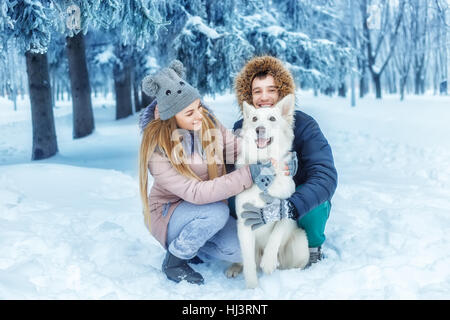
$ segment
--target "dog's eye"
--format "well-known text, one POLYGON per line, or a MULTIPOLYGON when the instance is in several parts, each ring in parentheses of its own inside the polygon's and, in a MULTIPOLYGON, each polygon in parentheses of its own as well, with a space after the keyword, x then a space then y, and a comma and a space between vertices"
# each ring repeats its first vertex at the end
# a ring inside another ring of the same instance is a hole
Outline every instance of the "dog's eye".
POLYGON ((272 116, 268 119, 271 121, 276 121, 276 118, 273 116, 272 116))
POLYGON ((256 116, 255 115, 252 119, 253 122, 256 122, 258 120, 256 116))
POLYGON ((169 90, 167 90, 166 93, 167 96, 171 94, 171 91, 169 90))

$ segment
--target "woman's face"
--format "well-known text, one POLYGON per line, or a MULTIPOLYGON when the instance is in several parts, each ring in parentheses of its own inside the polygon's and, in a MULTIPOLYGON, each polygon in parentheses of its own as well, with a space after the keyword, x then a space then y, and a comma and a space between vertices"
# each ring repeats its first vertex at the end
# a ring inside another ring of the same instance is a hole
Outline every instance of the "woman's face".
POLYGON ((175 117, 177 124, 179 128, 188 130, 192 130, 196 131, 201 129, 202 117, 203 117, 202 113, 202 109, 199 98, 192 103, 181 111, 176 114, 175 117))

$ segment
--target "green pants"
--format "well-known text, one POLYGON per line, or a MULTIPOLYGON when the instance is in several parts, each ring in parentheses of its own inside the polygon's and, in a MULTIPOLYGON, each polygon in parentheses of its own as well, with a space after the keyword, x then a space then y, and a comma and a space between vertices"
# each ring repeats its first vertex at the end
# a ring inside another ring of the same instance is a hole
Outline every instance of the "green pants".
MULTIPOLYGON (((309 247, 317 247, 323 244, 326 238, 324 232, 326 223, 328 219, 331 208, 331 203, 328 201, 326 201, 321 204, 304 215, 302 218, 297 221, 299 226, 304 229, 307 235, 309 247)), ((228 199, 230 214, 236 218, 235 205, 235 196, 228 199)), ((301 186, 301 185, 297 187, 297 191, 301 186)))
POLYGON ((307 213, 300 219, 297 221, 299 226, 304 229, 307 235, 309 247, 317 247, 322 245, 326 238, 324 232, 326 223, 328 219, 331 208, 331 203, 328 201, 326 201, 321 204, 307 213))

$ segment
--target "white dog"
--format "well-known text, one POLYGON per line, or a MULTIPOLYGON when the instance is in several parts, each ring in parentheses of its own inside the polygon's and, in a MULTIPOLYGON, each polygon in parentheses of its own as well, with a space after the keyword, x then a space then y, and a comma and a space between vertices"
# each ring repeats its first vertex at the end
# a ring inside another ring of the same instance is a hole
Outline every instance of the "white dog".
MULTIPOLYGON (((272 273, 278 266, 280 269, 299 268, 305 267, 309 259, 309 250, 305 231, 297 226, 296 222, 288 218, 266 224, 254 231, 248 226, 244 225, 244 220, 241 216, 244 204, 249 203, 259 208, 265 207, 266 202, 259 196, 262 192, 256 184, 236 196, 236 211, 238 219, 238 235, 242 252, 243 264, 234 264, 226 271, 227 277, 234 277, 241 272, 243 268, 247 288, 254 288, 258 286, 257 271, 258 264, 266 274, 272 273)), ((289 154, 294 136, 293 132, 294 96, 290 94, 277 103, 274 107, 261 108, 257 109, 245 102, 243 104, 242 148, 237 160, 237 167, 241 167, 246 164, 268 161, 272 158, 276 160, 275 177, 272 183, 267 190, 268 194, 272 197, 283 199, 289 198, 295 191, 295 184, 291 176, 286 176, 280 167, 284 164, 284 160, 289 154)))

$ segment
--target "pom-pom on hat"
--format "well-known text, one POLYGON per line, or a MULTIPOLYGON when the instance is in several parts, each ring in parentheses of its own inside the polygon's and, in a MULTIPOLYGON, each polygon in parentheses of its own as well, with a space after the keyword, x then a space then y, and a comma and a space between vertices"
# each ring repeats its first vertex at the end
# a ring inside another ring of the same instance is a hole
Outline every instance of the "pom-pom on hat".
POLYGON ((156 96, 157 103, 158 107, 159 115, 162 120, 166 120, 172 117, 196 100, 200 98, 199 92, 183 79, 184 75, 184 66, 179 60, 175 60, 170 63, 169 67, 163 69, 154 75, 150 75, 145 77, 142 82, 142 90, 149 96, 156 96))

